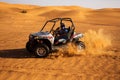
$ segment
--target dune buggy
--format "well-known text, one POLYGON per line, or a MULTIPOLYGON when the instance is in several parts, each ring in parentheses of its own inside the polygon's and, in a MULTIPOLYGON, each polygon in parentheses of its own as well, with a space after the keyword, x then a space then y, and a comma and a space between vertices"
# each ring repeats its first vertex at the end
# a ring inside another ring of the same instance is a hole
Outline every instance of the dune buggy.
POLYGON ((47 57, 49 54, 50 53, 54 51, 55 49, 62 48, 59 46, 67 45, 68 43, 72 43, 76 45, 79 49, 84 49, 85 47, 84 42, 80 41, 79 39, 83 37, 83 34, 82 33, 78 34, 75 31, 75 27, 71 18, 55 18, 47 21, 46 22, 42 28, 39 32, 30 34, 29 36, 29 40, 26 44, 26 47, 27 51, 28 51, 35 54, 36 56, 41 57, 47 57), (65 23, 66 27, 66 29, 69 31, 65 34, 67 37, 67 39, 61 38, 63 37, 59 38, 60 34, 59 36, 58 33, 60 29, 61 23, 65 23))

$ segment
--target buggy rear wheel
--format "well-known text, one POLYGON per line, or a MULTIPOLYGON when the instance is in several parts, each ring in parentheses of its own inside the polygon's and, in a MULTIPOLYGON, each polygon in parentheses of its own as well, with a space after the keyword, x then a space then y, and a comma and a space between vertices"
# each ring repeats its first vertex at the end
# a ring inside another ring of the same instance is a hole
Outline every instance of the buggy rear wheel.
POLYGON ((85 45, 84 42, 80 41, 78 41, 77 40, 76 45, 79 50, 85 49, 85 45))

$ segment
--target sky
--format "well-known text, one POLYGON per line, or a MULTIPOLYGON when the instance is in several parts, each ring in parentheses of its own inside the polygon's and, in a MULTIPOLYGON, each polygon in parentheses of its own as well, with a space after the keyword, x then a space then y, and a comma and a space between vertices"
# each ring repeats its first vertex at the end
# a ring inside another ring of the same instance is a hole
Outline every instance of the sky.
POLYGON ((29 4, 33 5, 48 6, 79 6, 89 8, 99 9, 102 8, 120 8, 120 0, 0 0, 0 2, 6 2, 16 4, 29 4))

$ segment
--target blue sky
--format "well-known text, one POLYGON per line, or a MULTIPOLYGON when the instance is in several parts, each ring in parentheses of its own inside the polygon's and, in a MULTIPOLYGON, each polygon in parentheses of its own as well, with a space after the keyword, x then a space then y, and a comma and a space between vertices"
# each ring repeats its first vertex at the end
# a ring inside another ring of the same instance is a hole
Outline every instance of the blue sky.
POLYGON ((16 3, 14 4, 18 3, 16 4, 30 4, 34 5, 47 6, 69 6, 73 5, 78 6, 90 8, 98 8, 96 9, 101 8, 120 8, 120 0, 0 0, 0 2, 1 2, 16 3))

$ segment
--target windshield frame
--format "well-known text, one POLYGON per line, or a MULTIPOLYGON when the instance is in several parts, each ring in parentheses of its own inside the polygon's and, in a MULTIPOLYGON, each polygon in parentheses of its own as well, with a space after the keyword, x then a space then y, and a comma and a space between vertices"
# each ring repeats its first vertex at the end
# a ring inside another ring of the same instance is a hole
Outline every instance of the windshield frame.
POLYGON ((72 29, 75 29, 75 27, 71 18, 55 18, 47 21, 46 22, 40 31, 41 33, 43 31, 45 27, 49 22, 53 23, 53 25, 50 30, 51 31, 48 31, 50 34, 56 24, 56 22, 60 21, 61 24, 63 21, 70 21, 72 25, 71 26, 72 29))

